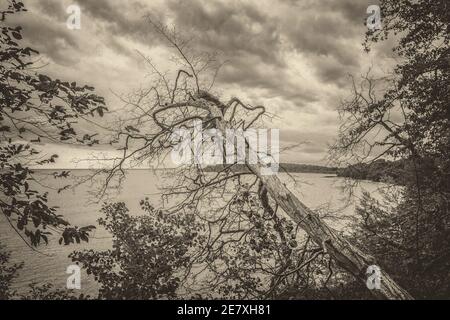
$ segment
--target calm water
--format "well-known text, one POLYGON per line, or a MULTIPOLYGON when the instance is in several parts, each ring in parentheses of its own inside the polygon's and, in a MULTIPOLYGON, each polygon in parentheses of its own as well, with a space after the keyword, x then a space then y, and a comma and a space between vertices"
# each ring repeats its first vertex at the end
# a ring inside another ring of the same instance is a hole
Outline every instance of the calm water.
MULTIPOLYGON (((75 250, 90 249, 108 249, 111 245, 110 235, 104 230, 98 227, 88 243, 77 245, 63 246, 59 245, 56 237, 50 240, 50 244, 40 246, 39 249, 43 254, 38 253, 27 247, 13 230, 7 224, 4 216, 0 216, 0 240, 11 253, 12 262, 26 262, 14 284, 14 288, 20 292, 33 282, 40 283, 49 282, 58 288, 65 289, 67 276, 66 271, 67 266, 71 264, 68 254, 75 250)), ((294 183, 286 174, 279 174, 282 179, 290 189, 298 195, 302 201, 312 209, 325 208, 329 211, 334 211, 337 216, 343 217, 353 214, 355 203, 362 189, 375 193, 380 184, 370 182, 361 182, 348 206, 349 199, 343 191, 344 179, 323 174, 307 173, 292 174, 298 183, 294 183)), ((59 194, 51 193, 50 204, 60 207, 59 213, 64 215, 73 225, 97 225, 96 221, 100 216, 101 203, 94 203, 89 192, 90 188, 89 184, 84 184, 73 190, 65 191, 59 194)), ((154 203, 161 202, 158 193, 158 185, 164 182, 160 176, 151 171, 137 170, 130 170, 123 185, 123 190, 113 200, 126 202, 130 211, 139 208, 139 201, 147 195, 154 203)), ((88 275, 82 274, 82 293, 95 294, 96 290, 96 283, 88 275)), ((345 218, 332 222, 334 228, 341 229, 345 227, 345 218)), ((79 176, 88 173, 83 170, 78 170, 71 173, 79 176)), ((44 180, 54 184, 55 179, 51 177, 44 180)))

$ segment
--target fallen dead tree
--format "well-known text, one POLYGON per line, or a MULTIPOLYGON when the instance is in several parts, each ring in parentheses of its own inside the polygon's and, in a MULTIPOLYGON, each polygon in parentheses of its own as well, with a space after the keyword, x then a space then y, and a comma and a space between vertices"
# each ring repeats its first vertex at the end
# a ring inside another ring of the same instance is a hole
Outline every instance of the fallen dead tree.
MULTIPOLYGON (((138 92, 134 98, 126 101, 127 105, 132 107, 133 111, 129 121, 122 123, 114 142, 123 143, 123 156, 113 160, 113 167, 108 173, 106 187, 116 175, 124 174, 124 165, 128 162, 140 163, 165 157, 177 143, 173 138, 173 133, 180 128, 193 131, 193 121, 201 121, 204 126, 215 128, 224 135, 228 128, 240 128, 245 131, 268 113, 263 106, 254 107, 243 103, 236 97, 225 103, 210 91, 218 69, 214 56, 193 54, 188 42, 183 40, 175 31, 149 20, 154 28, 175 49, 181 67, 177 72, 174 80, 167 79, 166 74, 157 69, 150 59, 146 58, 157 80, 154 87, 138 92), (204 71, 216 67, 213 77, 207 84, 201 81, 201 76, 204 71), (239 109, 243 110, 238 117, 239 109)), ((283 183, 277 175, 263 175, 264 165, 246 161, 249 172, 236 172, 231 164, 213 174, 205 174, 198 163, 193 163, 183 168, 175 185, 166 190, 166 196, 184 197, 170 210, 174 212, 188 208, 196 208, 206 201, 215 214, 214 221, 220 221, 220 232, 230 234, 242 235, 242 230, 236 227, 237 213, 230 210, 234 195, 222 205, 216 204, 217 193, 243 186, 241 177, 250 176, 254 182, 244 187, 250 192, 258 193, 265 192, 266 199, 261 198, 263 207, 276 214, 278 207, 313 240, 320 249, 327 254, 341 267, 365 284, 367 280, 367 267, 378 264, 373 257, 359 250, 326 224, 317 213, 306 207, 283 183)), ((387 299, 411 299, 412 297, 402 288, 381 268, 381 287, 370 291, 377 297, 387 299)), ((218 238, 211 236, 206 248, 211 251, 222 250, 224 246, 213 247, 218 238)), ((248 149, 252 147, 247 143, 248 149)))

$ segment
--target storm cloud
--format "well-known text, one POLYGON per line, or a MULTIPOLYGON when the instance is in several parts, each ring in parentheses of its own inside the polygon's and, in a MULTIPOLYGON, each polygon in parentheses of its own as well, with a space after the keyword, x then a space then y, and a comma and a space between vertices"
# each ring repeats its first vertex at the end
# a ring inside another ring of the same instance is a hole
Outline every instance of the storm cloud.
POLYGON ((46 60, 48 72, 63 78, 76 79, 95 86, 106 98, 111 109, 120 111, 120 104, 110 91, 128 92, 136 88, 148 85, 144 63, 137 51, 154 58, 165 66, 164 58, 170 57, 170 48, 153 31, 147 20, 148 16, 172 25, 183 34, 192 38, 192 44, 198 51, 218 52, 221 60, 226 61, 217 78, 215 87, 224 97, 239 96, 253 104, 264 104, 270 112, 275 113, 279 117, 271 125, 282 129, 281 140, 286 144, 298 141, 309 141, 297 154, 290 152, 288 161, 303 162, 320 162, 325 156, 327 143, 331 142, 336 135, 339 121, 336 110, 340 101, 348 92, 349 74, 358 75, 366 72, 369 66, 389 59, 389 47, 384 47, 369 54, 363 52, 362 44, 366 30, 364 23, 367 17, 366 8, 374 2, 364 1, 335 0, 315 1, 310 0, 250 1, 183 0, 153 1, 88 0, 68 1, 47 0, 35 1, 27 0, 26 4, 30 12, 19 17, 18 22, 24 27, 24 34, 29 44, 38 49, 46 60), (81 7, 81 30, 69 30, 65 24, 68 14, 65 9, 73 3, 81 7))

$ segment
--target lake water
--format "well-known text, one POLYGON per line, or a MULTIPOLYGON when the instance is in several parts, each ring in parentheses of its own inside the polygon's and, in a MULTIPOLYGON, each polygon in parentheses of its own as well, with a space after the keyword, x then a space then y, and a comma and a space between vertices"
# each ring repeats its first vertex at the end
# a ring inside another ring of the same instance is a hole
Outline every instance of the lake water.
MULTIPOLYGON (((20 292, 27 288, 29 284, 50 282, 57 288, 65 289, 67 276, 66 269, 72 263, 68 256, 73 250, 92 249, 101 250, 111 248, 111 237, 106 231, 98 227, 97 219, 101 216, 101 203, 94 203, 89 191, 91 187, 87 184, 83 184, 73 190, 68 190, 61 193, 50 192, 50 204, 60 207, 59 212, 73 224, 80 226, 93 224, 97 226, 97 230, 88 243, 67 246, 59 245, 56 237, 51 239, 49 245, 40 245, 39 250, 42 254, 29 249, 7 223, 4 215, 0 216, 0 241, 11 253, 12 262, 25 262, 24 267, 15 281, 13 287, 20 292)), ((293 192, 308 206, 313 209, 325 208, 343 218, 334 222, 332 226, 338 229, 344 228, 347 220, 343 219, 347 215, 353 215, 356 201, 361 194, 362 188, 374 194, 381 184, 365 181, 359 184, 354 195, 350 199, 342 189, 345 184, 343 178, 334 177, 327 174, 307 173, 300 173, 292 174, 297 183, 293 182, 286 173, 281 173, 280 177, 293 192)), ((158 186, 165 182, 155 171, 139 170, 129 170, 123 185, 123 191, 118 193, 114 201, 125 201, 130 210, 138 209, 140 200, 148 196, 153 203, 159 203, 158 186)), ((96 294, 96 283, 87 274, 82 274, 81 291, 88 294, 96 294)), ((77 177, 87 174, 87 170, 76 170, 71 173, 77 177)), ((44 180, 54 184, 55 179, 51 177, 44 180)), ((42 175, 50 173, 42 171, 42 175)))

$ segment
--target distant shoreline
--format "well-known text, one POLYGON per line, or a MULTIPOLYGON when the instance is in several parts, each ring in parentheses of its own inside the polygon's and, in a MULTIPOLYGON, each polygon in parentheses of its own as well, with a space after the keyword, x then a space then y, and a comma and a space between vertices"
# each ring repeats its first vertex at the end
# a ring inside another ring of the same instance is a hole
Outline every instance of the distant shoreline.
MULTIPOLYGON (((337 174, 338 168, 333 167, 329 167, 317 165, 302 164, 288 163, 280 163, 279 172, 300 173, 318 173, 337 174)), ((69 171, 92 170, 107 170, 107 168, 34 168, 31 170, 42 171, 69 171)), ((175 168, 129 168, 124 170, 135 170, 158 171, 177 169, 175 168)), ((204 172, 215 172, 219 171, 225 167, 222 165, 217 165, 213 166, 208 166, 204 168, 204 172)), ((235 167, 238 171, 248 171, 245 165, 241 164, 237 164, 235 167)))
MULTIPOLYGON (((304 164, 286 163, 279 163, 279 172, 298 173, 320 173, 337 174, 338 168, 315 165, 304 164)), ((215 165, 213 166, 209 166, 204 169, 204 171, 209 172, 216 172, 222 170, 224 167, 224 165, 215 165)), ((234 168, 238 171, 243 172, 249 171, 245 164, 236 164, 234 168)))
MULTIPOLYGON (((404 169, 408 162, 407 160, 389 161, 383 159, 379 159, 369 164, 358 164, 340 168, 338 167, 330 167, 318 165, 289 163, 280 163, 278 173, 316 173, 327 174, 327 177, 338 177, 351 178, 355 180, 364 180, 378 182, 383 181, 387 178, 396 184, 402 184, 402 178, 404 169)), ((106 168, 32 168, 32 170, 39 171, 71 171, 94 170, 109 170, 106 168)), ((178 169, 176 168, 128 168, 124 171, 138 170, 149 171, 164 171, 178 169)), ((206 172, 218 172, 224 169, 225 165, 210 165, 202 169, 206 172)), ((238 172, 250 172, 245 164, 234 164, 234 170, 238 172)))

